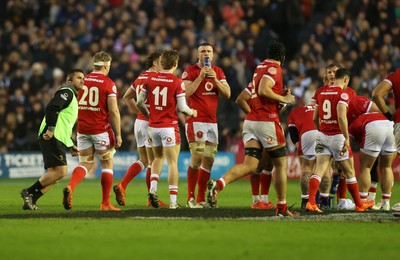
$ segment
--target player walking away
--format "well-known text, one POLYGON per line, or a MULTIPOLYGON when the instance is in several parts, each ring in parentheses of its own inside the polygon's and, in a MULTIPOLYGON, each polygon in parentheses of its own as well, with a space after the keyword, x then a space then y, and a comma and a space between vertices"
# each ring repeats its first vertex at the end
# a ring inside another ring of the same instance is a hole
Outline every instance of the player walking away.
POLYGON ((120 115, 117 102, 117 89, 114 82, 107 76, 110 70, 111 62, 111 56, 103 51, 94 54, 93 60, 94 70, 85 77, 83 90, 79 92, 78 98, 79 104, 77 140, 79 153, 79 164, 74 170, 68 185, 63 191, 63 205, 66 210, 72 209, 72 195, 76 186, 82 181, 87 173, 93 165, 95 152, 99 158, 102 168, 101 182, 102 190, 102 202, 99 210, 121 210, 110 203, 110 193, 113 181, 113 157, 115 153, 115 148, 120 147, 122 143, 120 123, 120 115))
MULTIPOLYGON (((272 174, 273 166, 272 161, 267 152, 263 151, 262 158, 260 161, 256 171, 251 173, 250 180, 252 192, 252 209, 274 209, 275 207, 272 202, 269 201, 268 198, 269 191, 272 178, 272 174)), ((250 112, 251 108, 250 104, 251 100, 253 84, 250 82, 246 88, 240 93, 236 100, 236 103, 246 115, 250 112)))
POLYGON ((73 69, 68 74, 66 80, 66 84, 60 87, 55 94, 46 107, 46 112, 41 124, 39 131, 39 137, 38 141, 43 155, 44 167, 48 170, 46 174, 42 175, 38 181, 28 188, 22 190, 21 193, 24 203, 22 208, 25 210, 37 210, 38 208, 36 204, 37 200, 47 192, 55 183, 66 175, 68 171, 65 148, 68 148, 73 156, 78 156, 78 151, 71 138, 72 134, 72 130, 75 124, 78 114, 77 91, 83 88, 84 80, 84 75, 82 70, 78 69, 73 69))
POLYGON ((224 189, 226 185, 245 176, 254 172, 257 168, 264 148, 268 153, 272 160, 275 171, 274 180, 274 185, 277 196, 277 203, 276 214, 279 216, 296 216, 300 214, 291 212, 287 208, 286 198, 287 178, 287 169, 286 146, 284 134, 279 119, 279 103, 294 103, 295 99, 293 95, 290 94, 290 90, 283 92, 283 85, 281 64, 283 63, 285 55, 285 49, 282 43, 278 42, 274 42, 268 46, 267 53, 268 51, 267 59, 261 62, 257 67, 253 76, 253 82, 254 90, 251 94, 252 101, 249 103, 254 105, 246 117, 243 126, 243 140, 245 144, 245 158, 243 163, 232 167, 217 181, 210 180, 208 184, 208 202, 215 208, 217 200, 217 195, 224 189))
POLYGON ((157 193, 159 176, 160 176, 165 155, 168 166, 168 179, 170 199, 170 209, 178 209, 180 207, 177 201, 178 189, 178 159, 180 148, 180 137, 178 123, 178 116, 176 112, 176 107, 185 114, 193 117, 197 117, 197 111, 188 107, 186 103, 185 94, 185 86, 182 80, 173 75, 178 65, 179 57, 177 51, 173 50, 163 52, 161 56, 161 63, 162 69, 159 73, 149 75, 148 79, 144 82, 142 90, 139 94, 137 101, 137 106, 144 115, 149 118, 149 135, 152 141, 154 157, 151 170, 149 198, 152 206, 156 208, 160 207, 157 193), (148 110, 145 104, 146 97, 150 108, 148 110))
POLYGON ((330 165, 331 158, 338 162, 346 178, 347 187, 353 198, 356 205, 356 211, 365 211, 374 205, 372 203, 362 202, 359 195, 359 191, 357 181, 355 177, 354 167, 349 157, 349 138, 347 120, 347 111, 349 96, 344 91, 350 79, 350 73, 344 68, 336 70, 336 74, 335 84, 320 93, 316 101, 316 107, 313 119, 316 126, 319 131, 315 149, 316 151, 316 163, 315 170, 309 181, 309 201, 306 205, 307 211, 324 212, 316 205, 315 196, 320 184, 322 175, 324 174, 330 165))
POLYGON ((217 151, 218 142, 217 109, 219 94, 228 100, 231 93, 230 87, 221 68, 211 64, 213 60, 213 49, 211 45, 207 43, 202 43, 198 48, 198 62, 195 64, 186 68, 182 76, 186 89, 186 96, 188 101, 188 105, 198 111, 198 118, 188 117, 186 120, 185 128, 191 154, 191 161, 187 171, 188 187, 187 207, 192 208, 200 208, 208 206, 205 201, 205 194, 207 187, 207 183, 210 178, 211 171, 217 151), (198 194, 195 201, 195 192, 196 184, 198 184, 198 194))
MULTIPOLYGON (((149 141, 148 128, 148 120, 139 110, 136 105, 136 100, 141 87, 149 76, 161 70, 160 57, 162 53, 161 50, 153 53, 147 58, 146 63, 147 70, 140 74, 125 93, 123 98, 132 114, 137 114, 137 117, 135 121, 134 130, 135 137, 137 144, 137 151, 139 156, 139 160, 133 163, 128 169, 120 183, 116 184, 113 188, 116 198, 117 203, 121 206, 125 206, 126 189, 128 184, 143 170, 147 167, 146 178, 146 182, 148 193, 150 190, 150 185, 151 165, 154 159, 153 152, 149 141)), ((160 201, 159 201, 160 206, 170 206, 160 201)), ((146 101, 145 103, 148 108, 149 106, 146 101)), ((148 199, 148 206, 150 206, 150 202, 148 199)))
MULTIPOLYGON (((400 69, 398 69, 394 72, 389 74, 384 80, 380 82, 374 90, 372 94, 373 100, 384 115, 387 119, 394 122, 394 133, 396 149, 398 154, 400 154, 400 69), (385 98, 389 93, 393 92, 395 103, 395 108, 396 110, 394 114, 391 113, 386 104, 385 98)), ((393 210, 397 210, 399 205, 397 204, 392 207, 393 210)))
MULTIPOLYGON (((297 148, 299 158, 301 166, 302 172, 300 179, 301 189, 301 209, 305 209, 309 197, 308 193, 309 193, 308 189, 310 177, 314 171, 315 165, 316 156, 315 147, 316 143, 316 139, 318 135, 318 131, 313 121, 313 118, 315 107, 314 105, 308 105, 295 108, 290 112, 288 121, 288 125, 290 136, 293 143, 297 148)), ((329 173, 331 171, 326 171, 329 173)))

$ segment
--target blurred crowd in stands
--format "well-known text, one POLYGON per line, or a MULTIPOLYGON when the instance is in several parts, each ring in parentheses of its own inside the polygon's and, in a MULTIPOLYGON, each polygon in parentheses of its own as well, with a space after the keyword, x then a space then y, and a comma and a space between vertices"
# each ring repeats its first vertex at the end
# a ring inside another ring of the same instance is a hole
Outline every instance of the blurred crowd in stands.
MULTIPOLYGON (((122 120, 123 146, 120 150, 134 150, 136 146, 133 131, 133 119, 122 99, 123 94, 143 69, 146 57, 155 50, 176 49, 180 54, 179 77, 185 67, 197 61, 196 50, 199 43, 208 42, 214 46, 215 57, 214 63, 222 68, 232 89, 232 95, 229 101, 221 99, 219 108, 220 150, 235 151, 241 136, 241 122, 244 116, 234 102, 237 96, 252 78, 252 73, 257 64, 266 57, 266 46, 275 38, 285 43, 287 50, 284 72, 285 83, 298 98, 296 105, 307 104, 317 87, 321 86, 326 66, 333 61, 342 63, 352 73, 351 86, 360 95, 369 96, 374 87, 389 73, 400 67, 400 0, 249 0, 243 1, 217 0, 14 0, 0 1, 0 152, 37 150, 36 136, 45 107, 56 90, 63 82, 67 71, 72 68, 80 68, 87 72, 91 71, 91 56, 100 49, 110 53, 113 58, 112 67, 109 75, 116 83, 121 98, 119 103, 122 120)), ((291 107, 282 114, 284 123, 291 107)))

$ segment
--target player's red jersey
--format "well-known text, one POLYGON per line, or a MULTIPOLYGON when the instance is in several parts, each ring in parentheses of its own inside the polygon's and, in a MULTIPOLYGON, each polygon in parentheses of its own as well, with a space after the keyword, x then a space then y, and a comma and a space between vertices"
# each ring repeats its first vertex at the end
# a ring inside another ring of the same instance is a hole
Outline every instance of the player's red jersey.
POLYGON ((347 115, 348 123, 349 127, 353 121, 361 115, 365 113, 369 112, 370 109, 373 103, 373 102, 368 99, 367 97, 361 96, 358 96, 350 98, 348 110, 347 115))
POLYGON ((149 126, 154 127, 174 127, 178 125, 178 117, 176 113, 177 99, 179 97, 185 96, 185 86, 181 79, 178 78, 171 73, 163 72, 159 72, 150 74, 147 80, 144 82, 142 91, 147 91, 147 100, 150 107, 149 126))
MULTIPOLYGON (((319 94, 323 91, 330 87, 326 85, 325 85, 323 86, 322 86, 316 90, 312 98, 311 97, 311 101, 315 103, 319 94)), ((343 91, 346 93, 347 93, 350 99, 357 96, 356 92, 352 89, 352 88, 348 87, 343 91)))
POLYGON ((280 66, 276 63, 270 60, 265 60, 259 64, 256 69, 253 76, 253 86, 251 94, 252 94, 251 98, 252 108, 248 115, 246 116, 246 120, 257 121, 266 121, 279 122, 279 107, 278 109, 279 102, 263 97, 258 96, 258 90, 260 82, 263 77, 267 77, 275 83, 272 89, 274 93, 281 95, 283 89, 282 70, 280 66))
POLYGON ((288 125, 289 127, 293 126, 294 127, 298 130, 300 138, 305 132, 307 132, 313 130, 317 130, 317 129, 313 121, 313 117, 315 108, 315 106, 311 105, 308 105, 296 108, 295 108, 290 112, 288 121, 288 125))
POLYGON ((400 69, 397 69, 396 71, 388 75, 385 80, 387 82, 392 86, 394 95, 395 105, 396 111, 393 117, 394 124, 395 123, 400 123, 400 69))
POLYGON ((337 107, 339 103, 344 104, 348 106, 349 97, 347 93, 345 93, 340 87, 336 86, 331 86, 320 93, 317 98, 316 105, 318 110, 319 118, 320 132, 325 133, 323 134, 330 135, 341 134, 341 131, 339 125, 337 111, 337 107))
POLYGON ((361 143, 365 137, 365 126, 369 123, 374 121, 383 120, 387 120, 387 119, 383 114, 379 113, 366 113, 368 114, 363 114, 353 121, 349 128, 349 134, 353 136, 357 142, 361 143))
MULTIPOLYGON (((148 71, 144 71, 146 72, 142 72, 135 80, 130 87, 131 87, 132 90, 136 92, 136 96, 138 96, 143 85, 146 79, 148 78, 149 74, 155 73, 157 72, 148 71)), ((144 120, 149 120, 139 111, 137 115, 137 119, 144 120)), ((148 109, 149 109, 149 105, 146 99, 145 104, 148 109)))
POLYGON ((107 76, 99 72, 92 72, 84 77, 84 86, 82 90, 78 92, 79 107, 78 114, 78 132, 82 134, 97 134, 105 132, 111 125, 109 119, 109 112, 107 102, 108 96, 117 96, 117 89, 114 82, 107 76))
MULTIPOLYGON (((217 114, 218 96, 219 91, 217 87, 212 79, 207 77, 202 80, 197 89, 192 95, 187 98, 188 106, 198 111, 198 115, 197 118, 189 117, 185 118, 187 122, 197 122, 216 123, 217 119, 216 114, 217 114)), ((182 75, 182 80, 192 82, 200 75, 201 67, 197 63, 193 65, 188 67, 187 67, 182 75)), ((226 82, 226 78, 224 73, 221 68, 216 66, 212 65, 212 69, 216 72, 217 79, 221 82, 226 82)))

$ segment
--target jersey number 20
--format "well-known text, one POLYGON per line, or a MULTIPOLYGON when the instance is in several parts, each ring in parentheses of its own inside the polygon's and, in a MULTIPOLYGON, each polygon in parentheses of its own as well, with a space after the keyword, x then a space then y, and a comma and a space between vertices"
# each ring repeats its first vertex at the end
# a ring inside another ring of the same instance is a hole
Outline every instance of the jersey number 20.
POLYGON ((91 87, 89 90, 87 86, 83 86, 83 91, 84 91, 80 100, 79 101, 79 105, 88 105, 88 102, 90 106, 97 106, 99 102, 99 89, 96 87, 91 87))

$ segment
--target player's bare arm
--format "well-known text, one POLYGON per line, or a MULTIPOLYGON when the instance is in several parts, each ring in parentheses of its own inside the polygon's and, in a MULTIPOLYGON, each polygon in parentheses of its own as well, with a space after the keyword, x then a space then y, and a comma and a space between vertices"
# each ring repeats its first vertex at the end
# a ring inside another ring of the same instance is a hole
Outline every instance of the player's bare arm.
POLYGON ((220 94, 228 100, 231 94, 231 90, 229 85, 226 81, 222 82, 219 80, 218 80, 216 72, 211 68, 207 67, 203 67, 206 69, 206 73, 207 77, 212 79, 217 87, 219 91, 220 94))
POLYGON ((251 110, 251 109, 248 102, 251 98, 251 94, 246 91, 246 89, 244 89, 239 95, 237 98, 235 102, 245 114, 248 114, 251 110))
POLYGON ((337 106, 337 111, 339 127, 340 127, 341 131, 345 138, 344 145, 342 151, 342 152, 346 152, 349 148, 350 144, 348 128, 347 117, 347 106, 343 104, 339 103, 337 106))
POLYGON ((274 82, 270 79, 266 77, 262 77, 262 78, 259 84, 258 95, 262 97, 263 97, 283 103, 290 104, 295 102, 295 97, 291 94, 288 91, 288 94, 284 96, 275 93, 272 89, 274 85, 274 82))
POLYGON ((314 110, 313 121, 318 131, 319 131, 319 113, 317 108, 314 110))
POLYGON ((199 75, 193 82, 189 81, 185 81, 184 80, 186 97, 188 97, 194 94, 201 83, 207 74, 206 71, 210 68, 206 67, 202 67, 202 68, 199 75))
POLYGON ((136 104, 136 92, 133 88, 133 86, 132 86, 130 87, 129 87, 125 94, 124 93, 123 99, 128 107, 129 110, 131 114, 136 114, 140 111, 139 110, 136 104))
POLYGON ((380 110, 388 119, 390 118, 391 120, 391 114, 386 105, 385 99, 383 98, 389 94, 392 89, 392 85, 388 82, 384 80, 385 81, 380 82, 374 90, 372 94, 373 100, 376 104, 380 110))
POLYGON ((136 105, 142 114, 147 118, 149 118, 149 111, 145 104, 145 101, 147 97, 147 92, 148 91, 144 90, 143 91, 142 90, 137 98, 137 102, 136 105))
POLYGON ((110 117, 110 122, 112 126, 116 136, 116 142, 115 147, 118 148, 122 145, 121 129, 120 120, 120 113, 118 107, 117 101, 117 97, 115 96, 109 96, 107 99, 107 103, 109 111, 110 117))

